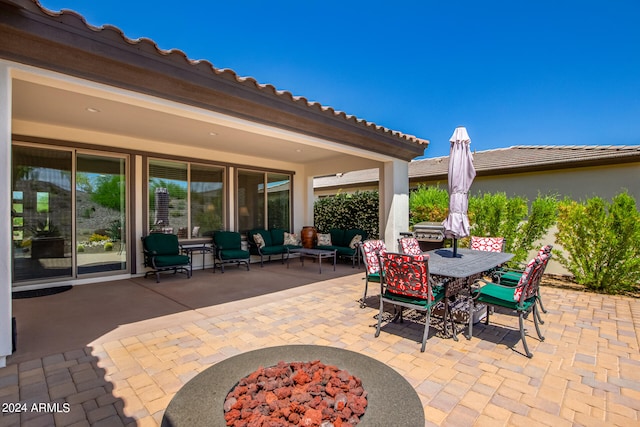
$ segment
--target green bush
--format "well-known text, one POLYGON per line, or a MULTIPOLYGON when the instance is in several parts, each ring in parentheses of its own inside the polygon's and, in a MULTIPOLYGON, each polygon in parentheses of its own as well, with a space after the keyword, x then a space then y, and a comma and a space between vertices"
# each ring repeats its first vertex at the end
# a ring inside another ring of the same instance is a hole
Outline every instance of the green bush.
POLYGON ((515 264, 527 260, 529 252, 534 249, 534 244, 547 233, 550 228, 555 224, 557 216, 557 198, 553 196, 545 196, 539 195, 531 204, 529 209, 527 199, 517 196, 508 198, 505 193, 486 193, 481 196, 471 197, 469 201, 469 217, 471 225, 471 234, 478 236, 499 236, 505 238, 505 251, 515 254, 510 264, 515 264))
POLYGON ((377 191, 364 191, 351 194, 344 193, 340 193, 332 197, 328 197, 317 200, 314 204, 314 224, 319 232, 327 232, 333 228, 349 229, 350 228, 358 228, 367 231, 370 239, 377 239, 379 234, 379 200, 377 191))
POLYGON ((568 255, 557 253, 559 260, 574 276, 575 281, 593 291, 611 294, 637 291, 640 283, 640 216, 634 198, 625 192, 615 196, 610 204, 595 196, 585 202, 565 200, 559 204, 558 230, 556 240, 568 255))
POLYGON ((432 186, 419 185, 418 189, 411 192, 409 198, 409 224, 412 226, 423 221, 436 222, 441 222, 445 220, 448 214, 449 196, 447 190, 432 186))
POLYGON ((113 250, 113 244, 112 242, 108 242, 104 244, 104 251, 108 252, 113 250))
POLYGON ((77 244, 77 251, 78 253, 85 252, 85 248, 84 245, 79 244, 78 246, 77 244))
MULTIPOLYGON (((119 211, 124 202, 122 198, 125 193, 125 181, 120 175, 106 175, 97 177, 96 182, 95 189, 91 196, 92 201, 102 206, 119 211)), ((89 211, 89 216, 92 214, 89 211)))

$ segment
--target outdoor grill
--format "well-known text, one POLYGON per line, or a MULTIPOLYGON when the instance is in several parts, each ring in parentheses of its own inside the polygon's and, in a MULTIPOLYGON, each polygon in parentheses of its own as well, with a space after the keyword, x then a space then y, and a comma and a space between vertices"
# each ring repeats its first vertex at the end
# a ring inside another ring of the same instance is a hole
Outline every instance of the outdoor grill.
POLYGON ((442 248, 444 244, 445 235, 444 234, 445 229, 441 222, 421 222, 413 226, 413 235, 418 241, 422 251, 427 251, 435 249, 442 248))

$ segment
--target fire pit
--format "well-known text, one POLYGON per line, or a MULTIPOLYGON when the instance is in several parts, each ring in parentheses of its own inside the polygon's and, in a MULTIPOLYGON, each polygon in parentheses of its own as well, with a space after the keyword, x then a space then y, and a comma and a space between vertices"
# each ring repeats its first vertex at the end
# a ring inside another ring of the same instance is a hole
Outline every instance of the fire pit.
POLYGON ((226 426, 224 415, 224 404, 228 394, 237 385, 239 381, 263 367, 277 366, 281 362, 318 361, 326 365, 335 366, 360 379, 366 392, 367 406, 357 427, 376 426, 424 426, 424 412, 420 400, 412 386, 394 370, 381 362, 358 353, 332 347, 301 345, 292 345, 266 348, 237 355, 218 363, 203 371, 186 384, 174 397, 167 408, 162 421, 162 427, 226 426))

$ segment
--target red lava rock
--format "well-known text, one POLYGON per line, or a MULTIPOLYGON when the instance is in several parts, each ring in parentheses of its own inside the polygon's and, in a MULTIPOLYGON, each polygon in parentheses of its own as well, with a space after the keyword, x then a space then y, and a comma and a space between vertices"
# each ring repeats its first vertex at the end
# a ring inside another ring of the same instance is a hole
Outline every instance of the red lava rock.
POLYGON ((323 425, 332 425, 336 427, 351 427, 356 425, 365 412, 367 404, 366 393, 359 378, 351 376, 347 371, 330 365, 325 365, 318 360, 310 362, 298 362, 286 363, 281 361, 275 366, 265 368, 261 367, 244 378, 229 393, 224 403, 224 417, 228 427, 286 427, 290 426, 319 427, 323 425))
POLYGON ((302 426, 309 427, 317 427, 321 425, 322 419, 322 412, 315 409, 308 409, 305 413, 301 421, 302 426))
POLYGON ((288 420, 288 421, 295 425, 297 425, 301 419, 299 414, 293 412, 289 415, 288 420))

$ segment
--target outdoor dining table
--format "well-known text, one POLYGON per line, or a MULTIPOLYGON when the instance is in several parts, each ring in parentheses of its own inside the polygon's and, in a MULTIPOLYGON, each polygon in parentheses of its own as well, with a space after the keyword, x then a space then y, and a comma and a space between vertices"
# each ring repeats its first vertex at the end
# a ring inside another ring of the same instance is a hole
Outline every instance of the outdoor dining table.
MULTIPOLYGON (((453 254, 453 250, 449 248, 442 248, 426 252, 429 256, 429 272, 432 277, 443 282, 445 287, 445 298, 457 297, 465 291, 470 298, 470 289, 472 284, 495 268, 507 262, 513 258, 515 254, 503 252, 491 252, 466 249, 458 249, 455 258, 453 254)), ((448 332, 447 319, 449 312, 449 304, 446 300, 444 316, 444 330, 448 332)), ((470 301, 469 322, 473 321, 472 305, 470 301)), ((453 328, 453 337, 457 342, 457 336, 454 323, 453 328)), ((467 339, 471 338, 467 332, 467 339)))

